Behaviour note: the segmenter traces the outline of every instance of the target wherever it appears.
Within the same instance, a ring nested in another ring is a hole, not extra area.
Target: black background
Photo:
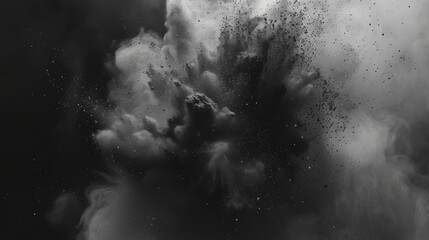
[[[26,1],[2,0],[0,4],[0,19],[1,33],[0,55],[1,136],[1,189],[0,193],[2,222],[0,233],[0,239],[66,239],[74,236],[48,225],[47,215],[57,197],[64,192],[71,192],[83,198],[84,194],[83,190],[95,178],[97,169],[101,168],[100,157],[90,135],[98,128],[89,114],[79,107],[90,91],[92,99],[106,99],[108,82],[110,78],[105,66],[107,60],[114,52],[121,40],[136,36],[142,27],[162,34],[165,30],[164,25],[165,1],[113,0],[48,0]]]

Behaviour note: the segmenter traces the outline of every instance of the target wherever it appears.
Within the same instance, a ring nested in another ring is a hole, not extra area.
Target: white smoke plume
[[[110,66],[114,76],[109,85],[110,99],[116,107],[102,113],[106,127],[95,134],[95,140],[118,173],[107,183],[88,191],[90,205],[82,216],[80,238],[88,240],[131,239],[292,239],[422,240],[429,238],[428,145],[429,36],[428,4],[423,0],[339,1],[263,1],[254,0],[222,1],[168,0],[166,4],[166,33],[163,37],[143,30],[138,36],[121,44]]]

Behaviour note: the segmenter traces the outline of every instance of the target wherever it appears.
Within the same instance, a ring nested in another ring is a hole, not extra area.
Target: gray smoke
[[[166,33],[163,37],[143,30],[140,35],[121,44],[111,65],[115,74],[109,85],[110,97],[116,107],[101,113],[106,127],[95,134],[95,140],[117,173],[104,184],[88,190],[90,204],[82,217],[80,237],[87,240],[130,239],[396,239],[429,239],[428,212],[428,135],[427,131],[429,72],[427,3],[423,0],[409,1],[392,0],[372,1],[259,1],[255,0],[227,1],[169,0],[166,4]]]
[[[335,18],[324,31],[322,40],[325,44],[320,48],[314,62],[320,69],[321,75],[336,82],[339,88],[354,104],[343,103],[338,111],[342,111],[348,118],[345,132],[334,131],[324,136],[326,145],[330,147],[329,162],[332,173],[338,172],[337,189],[333,199],[335,203],[331,209],[335,214],[321,214],[317,223],[331,230],[321,229],[320,238],[335,239],[428,239],[428,205],[426,151],[427,141],[423,140],[428,133],[420,123],[427,120],[427,97],[426,90],[428,86],[427,71],[428,58],[427,45],[429,39],[426,33],[428,29],[428,20],[424,13],[428,6],[424,1],[365,1],[348,3],[337,1],[330,5],[330,12],[335,12]]]

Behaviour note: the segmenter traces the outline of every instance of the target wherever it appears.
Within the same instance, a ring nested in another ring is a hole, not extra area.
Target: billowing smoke
[[[426,159],[429,155],[427,125],[428,118],[429,62],[429,20],[425,11],[429,6],[424,0],[340,1],[264,1],[260,0],[224,1],[170,0],[166,4],[166,34],[162,37],[143,29],[139,36],[123,43],[109,66],[114,76],[109,85],[110,99],[114,106],[98,113],[106,127],[94,134],[94,138],[114,172],[104,183],[88,190],[89,205],[82,217],[80,238],[88,240],[131,239],[357,239],[361,240],[408,239],[429,239],[428,168]]]

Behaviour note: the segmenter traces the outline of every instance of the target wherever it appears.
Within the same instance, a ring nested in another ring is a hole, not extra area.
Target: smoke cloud
[[[103,184],[88,188],[87,195],[90,203],[82,217],[80,238],[88,240],[136,239],[399,239],[421,240],[429,238],[427,140],[429,72],[427,3],[423,0],[411,1],[390,0],[374,1],[260,1],[256,0],[226,1],[168,0],[166,4],[166,34],[162,36],[143,29],[138,36],[122,43],[109,65],[113,77],[109,85],[109,97],[114,106],[99,108],[97,113],[106,126],[94,134],[94,139],[114,172]]]

